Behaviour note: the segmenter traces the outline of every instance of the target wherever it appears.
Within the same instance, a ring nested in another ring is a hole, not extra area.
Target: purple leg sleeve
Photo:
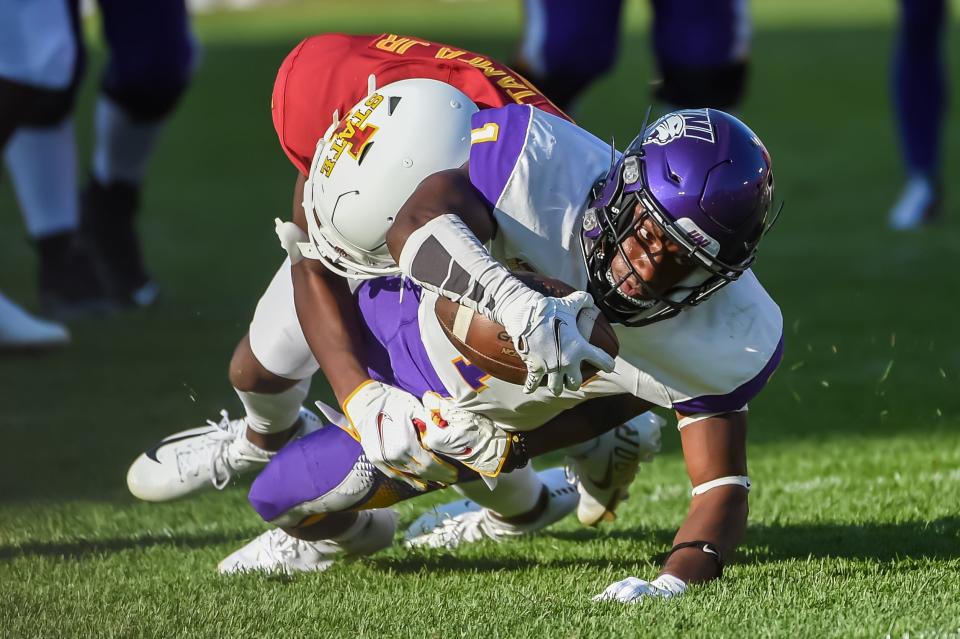
[[[895,111],[904,159],[908,172],[934,178],[939,174],[939,160],[946,89],[943,53],[943,36],[946,12],[945,0],[900,0],[901,17],[894,61],[892,67]]]
[[[266,521],[272,521],[303,504],[313,501],[325,495],[344,482],[362,455],[362,449],[359,443],[338,427],[329,426],[287,444],[266,466],[252,484],[248,498],[255,511]],[[357,495],[359,501],[367,495]]]
[[[654,13],[653,32],[654,49],[661,66],[702,67],[714,67],[724,65],[746,56],[749,44],[749,18],[744,0],[653,0]]]
[[[106,94],[133,114],[145,120],[159,119],[171,111],[188,84],[196,56],[196,44],[189,27],[189,19],[184,0],[99,0],[105,35],[110,51],[109,60],[103,81],[103,89]]]
[[[616,61],[619,44],[619,24],[623,0],[524,0],[525,22],[521,53],[525,68],[537,86],[552,100],[562,107],[566,106],[593,81],[611,69]]]

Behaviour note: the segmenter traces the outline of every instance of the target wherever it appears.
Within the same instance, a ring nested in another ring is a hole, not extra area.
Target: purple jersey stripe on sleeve
[[[737,410],[741,408],[758,395],[780,363],[783,352],[783,337],[782,335],[772,357],[758,374],[731,392],[723,395],[711,395],[698,397],[674,404],[673,408],[681,414],[714,413]]]
[[[513,171],[525,143],[533,108],[525,105],[509,105],[501,108],[482,110],[472,116],[472,140],[469,158],[469,172],[471,181],[492,206],[496,205]]]
[[[363,331],[368,360],[368,371],[372,379],[401,388],[419,398],[428,391],[449,395],[433,366],[422,342],[418,319],[418,312],[421,289],[410,280],[403,280],[399,277],[388,277],[365,281],[357,290],[356,294],[363,323]]]

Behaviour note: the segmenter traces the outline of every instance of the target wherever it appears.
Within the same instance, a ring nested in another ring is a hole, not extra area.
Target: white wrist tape
[[[294,223],[289,221],[285,222],[279,218],[275,218],[275,231],[280,241],[281,247],[286,251],[290,258],[291,264],[295,264],[304,259],[300,246],[309,241],[308,235]]]
[[[511,274],[509,270],[493,259],[471,230],[455,214],[446,214],[430,220],[423,226],[410,234],[401,252],[398,262],[401,271],[415,280],[425,288],[466,306],[505,326],[509,330],[522,323],[536,302],[542,295],[530,289]]]
[[[691,492],[692,496],[701,495],[717,487],[727,485],[739,485],[749,491],[752,485],[748,476],[725,476],[706,482],[694,487]]]

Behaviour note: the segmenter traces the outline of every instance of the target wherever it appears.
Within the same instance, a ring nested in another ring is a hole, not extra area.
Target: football
[[[527,373],[526,367],[514,348],[513,342],[503,326],[470,309],[441,296],[435,304],[435,313],[444,332],[455,347],[469,362],[491,376],[515,384],[523,384]],[[578,326],[583,334],[590,334],[590,343],[599,347],[612,356],[617,356],[619,349],[619,342],[611,325],[601,313],[594,320],[589,313],[581,313],[578,319]],[[529,287],[548,296],[561,297],[572,293],[575,289],[561,281],[530,272],[522,272],[514,274]],[[581,370],[584,380],[594,375],[597,369],[585,363]]]

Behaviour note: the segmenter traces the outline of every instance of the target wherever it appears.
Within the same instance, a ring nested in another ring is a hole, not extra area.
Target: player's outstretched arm
[[[473,187],[466,167],[435,173],[423,181],[400,210],[387,235],[388,248],[402,271],[428,289],[481,313],[505,327],[529,372],[523,390],[531,393],[545,376],[550,391],[559,396],[565,386],[574,391],[582,384],[581,365],[586,362],[605,372],[613,371],[614,359],[590,342],[578,329],[576,319],[580,311],[595,306],[588,292],[577,291],[563,298],[548,297],[529,288],[489,255],[482,244],[493,237],[496,226],[489,205]]]
[[[706,418],[689,424],[680,430],[685,461],[693,489],[693,495],[687,517],[674,538],[674,544],[658,577],[649,582],[633,577],[614,583],[594,599],[636,602],[648,597],[669,597],[683,593],[688,584],[707,581],[720,577],[724,561],[737,546],[745,530],[748,511],[747,495],[749,487],[746,458],[746,412],[734,412]]]

